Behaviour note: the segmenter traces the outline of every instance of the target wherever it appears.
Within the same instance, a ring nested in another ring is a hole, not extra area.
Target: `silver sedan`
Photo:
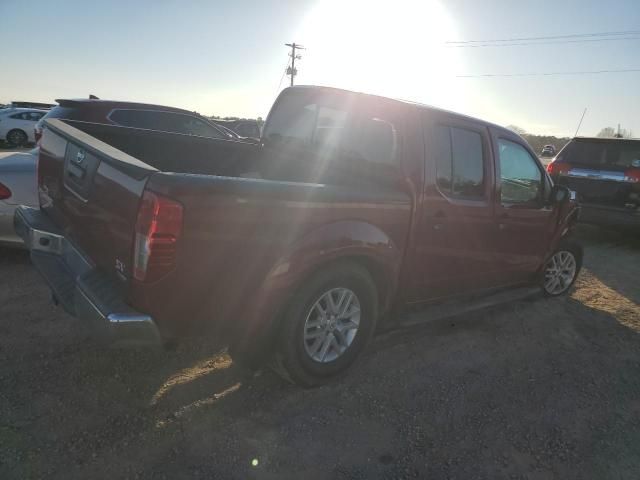
[[[22,241],[16,234],[13,227],[13,217],[15,209],[19,205],[38,207],[36,171],[37,149],[23,152],[0,152],[0,246],[22,247]]]

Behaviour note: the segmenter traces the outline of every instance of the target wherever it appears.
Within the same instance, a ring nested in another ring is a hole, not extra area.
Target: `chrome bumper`
[[[54,297],[68,313],[93,325],[95,330],[111,342],[120,345],[161,345],[161,339],[158,329],[152,318],[148,315],[135,311],[123,301],[124,296],[120,286],[94,266],[62,233],[41,210],[23,206],[16,208],[14,219],[14,228],[30,251],[31,261],[50,287]]]

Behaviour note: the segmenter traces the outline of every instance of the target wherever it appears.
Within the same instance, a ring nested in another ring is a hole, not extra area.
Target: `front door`
[[[433,113],[423,119],[425,144],[425,178],[413,246],[409,259],[411,272],[411,278],[408,301],[413,302],[428,301],[449,296],[469,293],[494,286],[499,279],[499,273],[495,262],[494,177],[494,173],[488,129],[484,125],[442,113]]]
[[[496,156],[496,176],[498,188],[498,199],[496,207],[496,217],[498,232],[496,239],[499,247],[497,259],[504,273],[504,283],[509,284],[530,281],[536,273],[544,260],[543,256],[547,250],[554,226],[555,210],[550,206],[547,198],[550,192],[551,184],[539,161],[518,137],[495,132],[493,137]]]

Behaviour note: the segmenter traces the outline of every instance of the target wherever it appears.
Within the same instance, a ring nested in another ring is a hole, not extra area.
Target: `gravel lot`
[[[50,305],[48,291],[31,266],[24,252],[0,250],[0,479],[46,478],[359,478],[530,478],[638,478],[640,458],[640,241],[627,236],[585,228],[580,231],[586,245],[586,265],[574,292],[569,298],[530,300],[378,337],[361,363],[341,381],[315,390],[305,390],[283,383],[269,371],[249,380],[240,375],[217,345],[187,345],[174,352],[109,350],[92,343],[80,323]]]

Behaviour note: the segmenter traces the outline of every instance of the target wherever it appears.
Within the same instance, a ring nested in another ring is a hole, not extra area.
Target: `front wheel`
[[[557,296],[566,293],[575,281],[581,268],[582,264],[583,251],[581,246],[571,241],[563,241],[547,262],[543,270],[542,287],[545,294],[549,296]]]
[[[350,367],[364,349],[375,330],[378,298],[375,285],[367,271],[356,264],[347,263],[343,265],[335,265],[313,275],[298,291],[286,312],[280,331],[280,343],[276,356],[277,370],[290,380],[298,384],[309,387],[324,383]]]

